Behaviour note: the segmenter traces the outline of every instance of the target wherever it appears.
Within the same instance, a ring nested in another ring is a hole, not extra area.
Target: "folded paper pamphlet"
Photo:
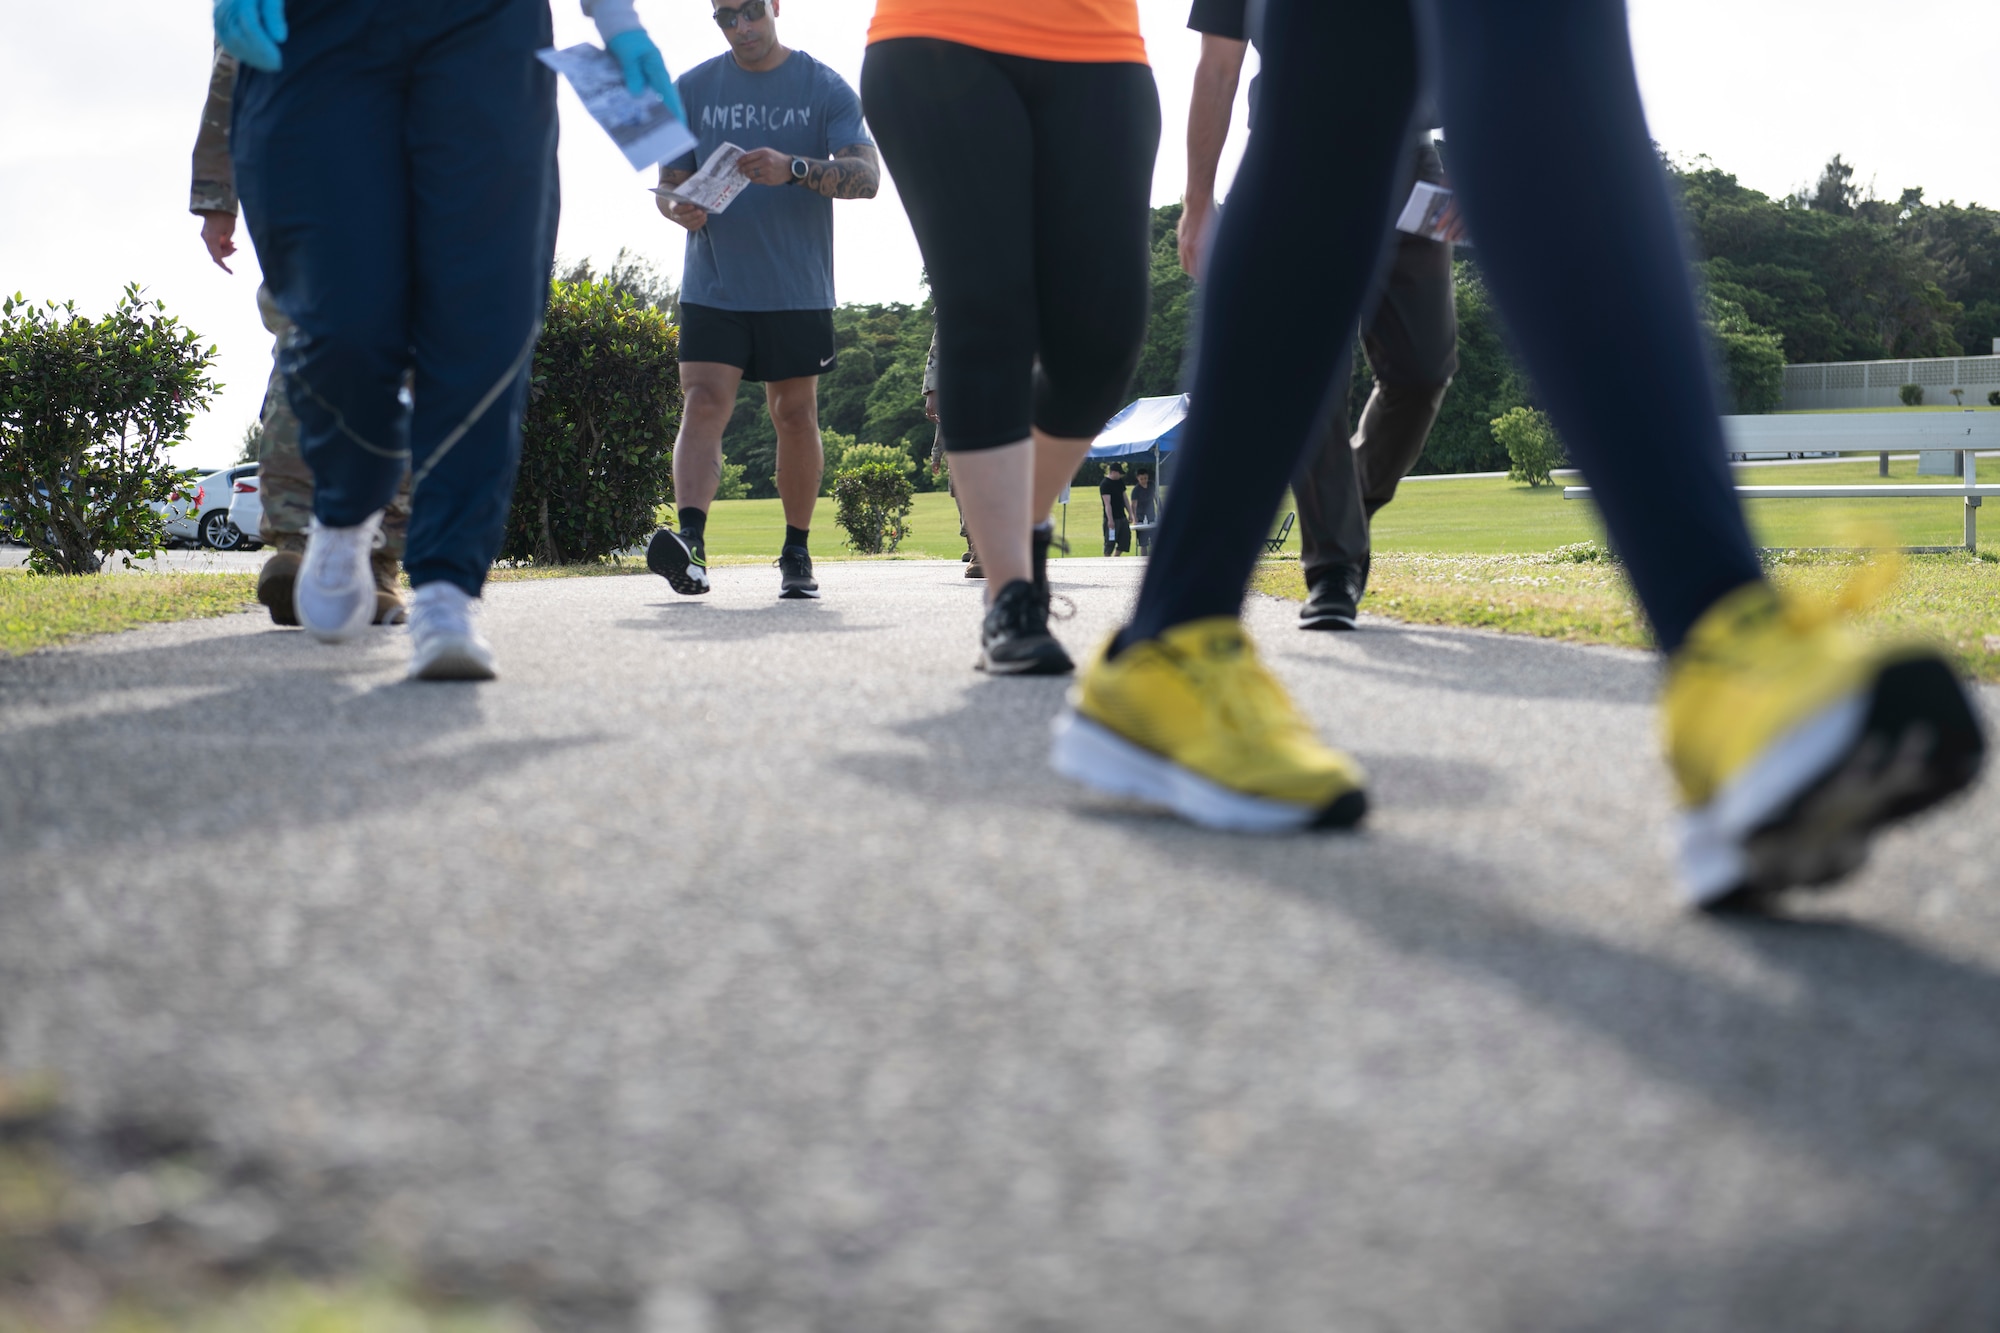
[[[551,48],[537,51],[538,59],[567,79],[595,121],[607,132],[634,168],[640,170],[681,156],[697,148],[697,139],[650,88],[636,95],[628,92],[619,61],[606,51],[586,43],[559,50]]]
[[[720,213],[752,182],[736,168],[745,151],[732,143],[725,142],[717,148],[694,175],[676,185],[656,187],[653,192],[662,197],[700,208],[710,213]]]
[[[1410,197],[1396,223],[1397,230],[1435,241],[1447,240],[1445,218],[1455,196],[1451,189],[1420,181],[1414,186]]]

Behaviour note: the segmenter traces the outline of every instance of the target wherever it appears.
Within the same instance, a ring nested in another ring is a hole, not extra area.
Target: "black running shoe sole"
[[[659,529],[648,542],[646,557],[648,569],[664,578],[676,592],[686,595],[699,595],[707,593],[710,589],[705,577],[699,582],[691,575],[692,563],[691,553],[675,534],[666,529]]]
[[[1073,662],[1062,648],[1051,640],[1049,647],[1033,654],[1017,658],[997,659],[983,649],[975,668],[994,675],[1023,676],[1051,676],[1072,674],[1075,669]]]
[[[1369,807],[1365,790],[1355,790],[1341,796],[1319,814],[1308,827],[1314,830],[1342,830],[1356,827],[1367,814]]]
[[[1353,632],[1359,628],[1355,617],[1336,614],[1322,614],[1302,617],[1298,628],[1309,631]]]
[[[821,596],[816,585],[810,589],[795,587],[783,588],[779,595],[780,600],[816,600]]]
[[[1869,840],[1879,829],[1928,809],[1970,786],[1982,766],[1986,743],[1977,715],[1951,668],[1939,657],[1924,657],[1891,665],[1876,680],[1863,726],[1853,745],[1823,776],[1744,841],[1749,869],[1745,884],[1705,904],[1710,912],[1764,911],[1787,889],[1826,889],[1866,860]]]

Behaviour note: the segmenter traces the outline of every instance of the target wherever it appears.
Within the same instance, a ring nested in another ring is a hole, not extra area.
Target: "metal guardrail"
[[[1964,550],[1977,552],[1977,514],[1986,496],[2000,497],[2000,485],[1980,485],[1977,479],[1977,453],[2000,449],[2000,413],[1966,411],[1916,414],[1726,417],[1723,423],[1729,453],[1783,452],[1884,454],[1890,452],[1949,452],[1959,456],[1963,484],[1904,485],[1736,486],[1736,493],[1747,498],[1848,499],[1889,498],[1952,498],[1964,501]],[[1589,498],[1590,487],[1564,487],[1564,499]],[[1959,547],[1905,548],[1914,552],[1956,551]]]

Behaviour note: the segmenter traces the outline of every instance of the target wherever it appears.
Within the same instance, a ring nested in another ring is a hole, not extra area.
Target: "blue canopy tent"
[[[1165,454],[1176,448],[1189,408],[1189,396],[1181,394],[1139,399],[1116,414],[1092,444],[1088,456],[1095,459],[1129,456],[1146,453]]]
[[[1159,504],[1165,504],[1165,479],[1161,473],[1160,456],[1170,453],[1178,446],[1189,409],[1189,400],[1186,394],[1141,398],[1118,412],[1094,441],[1087,455],[1093,459],[1127,458],[1150,454],[1155,483],[1160,489]]]

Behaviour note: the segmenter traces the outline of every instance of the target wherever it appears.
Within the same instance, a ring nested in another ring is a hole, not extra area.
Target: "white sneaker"
[[[434,581],[413,591],[408,618],[414,653],[407,677],[412,680],[490,680],[496,678],[494,651],[475,626],[473,616],[476,600],[451,583]]]
[[[335,643],[354,638],[372,624],[376,613],[376,593],[370,560],[384,513],[378,510],[358,525],[344,528],[325,526],[315,517],[310,522],[306,550],[293,587],[294,608],[299,624],[320,642]]]

